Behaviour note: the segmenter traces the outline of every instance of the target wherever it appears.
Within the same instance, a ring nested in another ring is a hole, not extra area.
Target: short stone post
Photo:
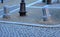
[[[51,14],[49,12],[48,8],[43,7],[45,8],[41,9],[43,10],[43,21],[46,21],[51,20]]]
[[[51,4],[51,1],[53,0],[47,0],[47,4]]]
[[[58,4],[60,1],[58,0],[57,1]]]
[[[43,3],[46,3],[46,0],[42,0]]]
[[[7,18],[6,19],[10,18],[8,6],[6,4],[4,7],[4,13],[3,18]]]
[[[3,0],[1,0],[1,3],[3,3]]]
[[[42,8],[43,14],[43,21],[47,21],[47,17],[45,8]]]
[[[21,0],[20,7],[19,15],[22,16],[26,16],[26,9],[25,0]]]

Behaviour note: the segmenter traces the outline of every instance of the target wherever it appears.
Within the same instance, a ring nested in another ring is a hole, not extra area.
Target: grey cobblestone
[[[0,29],[1,27],[0,31],[1,35],[0,33],[0,37],[60,37],[60,28],[50,28],[46,27],[48,28],[40,27],[28,26],[23,25],[19,25],[15,24],[17,25],[9,24],[3,24],[1,25],[0,26],[1,26]]]

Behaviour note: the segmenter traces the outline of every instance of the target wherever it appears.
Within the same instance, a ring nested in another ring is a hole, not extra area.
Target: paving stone
[[[1,25],[0,24],[1,28],[0,26],[1,30],[0,28],[1,33],[0,34],[2,34],[0,37],[60,37],[59,33],[60,35],[60,28],[59,27],[57,28],[52,28],[46,27],[48,28],[43,27],[39,27],[31,26],[20,25],[16,24],[10,24],[4,23],[0,23]]]

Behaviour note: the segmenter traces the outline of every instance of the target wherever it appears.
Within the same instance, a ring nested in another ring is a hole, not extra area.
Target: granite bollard
[[[42,0],[43,3],[46,3],[46,0]]]
[[[23,0],[21,0],[20,7],[19,15],[22,16],[26,16],[26,8],[25,1]]]
[[[51,19],[51,14],[49,12],[48,8],[44,7],[42,8],[43,14],[43,21],[47,21]]]
[[[5,5],[4,8],[4,13],[3,18],[7,18],[6,19],[10,18],[9,11],[9,9],[7,5]]]
[[[47,0],[47,4],[51,4],[51,1],[53,0]]]
[[[3,0],[1,0],[1,3],[3,3]]]

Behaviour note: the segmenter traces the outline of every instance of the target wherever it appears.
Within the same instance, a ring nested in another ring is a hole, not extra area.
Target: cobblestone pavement
[[[0,37],[60,37],[60,27],[55,28],[51,27],[53,28],[45,27],[40,27],[30,26],[24,25],[18,24],[20,25],[16,24],[12,24],[0,23]]]
[[[19,24],[5,23],[0,23],[0,37],[60,37],[60,27],[45,27],[39,26],[27,25]],[[30,23],[40,23],[37,21],[41,21],[41,18],[39,17],[42,17],[42,9],[37,7],[38,8],[35,7],[34,9],[35,4],[32,8],[27,9],[27,16],[25,17],[20,17],[18,13],[17,13],[19,10],[14,13],[11,14],[11,18],[9,19],[4,19],[0,18],[0,22],[2,20],[6,21],[10,20],[8,21],[12,21],[15,22],[13,21],[17,22],[22,21],[22,22],[26,22],[30,21]],[[59,18],[60,20],[60,18],[59,14],[60,15],[59,13],[60,11],[59,12],[60,9],[56,9],[54,8],[55,9],[51,8],[50,10],[49,8],[50,12],[51,16],[52,15],[53,20],[59,21],[59,24],[60,22]],[[15,2],[14,2],[15,4],[17,3]],[[14,4],[9,4],[12,5]],[[27,3],[29,3],[28,1]],[[39,6],[38,4],[37,6]],[[13,1],[12,0],[12,2],[13,2]],[[20,2],[20,1],[19,0],[19,2]],[[31,2],[32,2],[33,1],[31,1]],[[7,2],[7,4],[8,4],[8,3]],[[1,5],[2,5],[2,4],[1,3]],[[42,6],[43,6],[43,5],[42,4]],[[50,7],[51,7],[51,6],[50,5]],[[40,10],[41,10],[41,11],[40,12]],[[52,10],[52,11],[51,12],[51,10]],[[57,11],[56,12],[56,10],[57,10]],[[53,13],[52,14],[52,12],[53,12]],[[16,19],[17,19],[18,20],[16,20]],[[47,25],[46,24],[46,26],[47,26]],[[29,1],[30,1],[30,0],[29,0]]]

